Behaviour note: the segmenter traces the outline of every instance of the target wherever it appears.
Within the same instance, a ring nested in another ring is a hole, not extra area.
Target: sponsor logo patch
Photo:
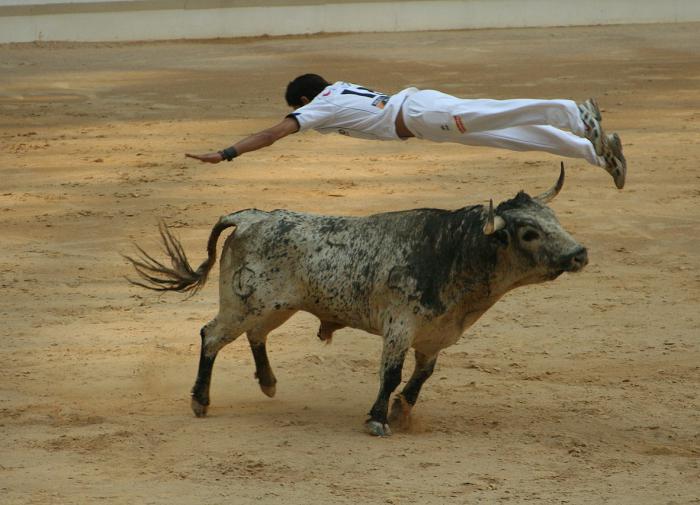
[[[461,119],[461,117],[457,116],[453,116],[453,118],[457,127],[457,128],[460,132],[461,133],[465,133],[466,129]]]

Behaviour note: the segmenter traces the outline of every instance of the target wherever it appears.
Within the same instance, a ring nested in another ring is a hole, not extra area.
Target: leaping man
[[[593,98],[579,104],[567,99],[546,100],[534,99],[493,100],[489,99],[462,99],[438,91],[407,88],[394,95],[386,95],[358,85],[340,81],[332,84],[317,74],[305,74],[288,83],[285,96],[287,102],[294,110],[276,125],[247,137],[220,151],[201,155],[185,154],[191,158],[210,163],[229,161],[243,154],[263,148],[290,134],[311,129],[325,134],[335,132],[352,137],[375,140],[402,140],[413,137],[438,142],[453,142],[469,145],[493,147],[519,151],[542,151],[566,157],[586,159],[590,164],[604,168],[612,177],[617,188],[623,189],[626,177],[626,161],[623,155],[621,141],[617,133],[607,134],[602,130],[600,110]]]

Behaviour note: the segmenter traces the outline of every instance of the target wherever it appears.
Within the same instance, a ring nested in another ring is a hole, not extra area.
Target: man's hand
[[[199,160],[206,163],[218,163],[222,161],[223,157],[218,152],[209,153],[200,155],[186,153],[185,156],[191,158]]]
[[[242,154],[260,149],[271,145],[278,140],[299,130],[299,124],[297,120],[291,117],[287,117],[278,124],[270,128],[251,135],[231,146],[221,151],[199,155],[186,153],[185,156],[191,158],[199,160],[206,163],[219,163],[225,159],[228,160],[235,158]]]

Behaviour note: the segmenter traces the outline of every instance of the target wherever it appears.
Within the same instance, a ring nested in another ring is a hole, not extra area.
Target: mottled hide
[[[318,337],[328,341],[335,330],[347,326],[383,336],[379,395],[370,412],[367,428],[374,436],[391,434],[387,423],[389,397],[401,381],[402,366],[407,352],[413,347],[416,355],[416,368],[392,410],[392,418],[406,418],[424,382],[432,374],[439,351],[455,343],[468,328],[505,293],[515,287],[552,280],[565,271],[576,272],[587,264],[586,250],[565,231],[545,203],[557,194],[563,183],[563,172],[555,188],[535,199],[522,192],[493,210],[477,204],[456,210],[420,209],[358,217],[333,217],[278,210],[268,212],[250,209],[223,216],[213,228],[208,245],[208,258],[195,272],[191,269],[177,240],[164,227],[161,231],[173,267],[166,267],[146,254],[140,259],[130,259],[146,282],[144,286],[162,290],[192,291],[201,288],[216,259],[216,240],[226,228],[236,228],[222,247],[219,314],[203,328],[199,373],[192,394],[192,405],[197,416],[205,415],[209,402],[209,386],[214,359],[220,349],[246,332],[255,359],[256,375],[265,394],[274,395],[276,381],[265,350],[267,334],[298,311],[309,311],[321,320]]]

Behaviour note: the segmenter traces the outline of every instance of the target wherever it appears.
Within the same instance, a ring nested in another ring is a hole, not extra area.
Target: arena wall
[[[116,41],[219,38],[271,35],[285,35],[336,32],[404,31],[507,27],[556,26],[700,21],[700,0],[537,0],[430,0],[408,1],[344,0],[115,0],[0,0],[0,43],[44,41]]]

